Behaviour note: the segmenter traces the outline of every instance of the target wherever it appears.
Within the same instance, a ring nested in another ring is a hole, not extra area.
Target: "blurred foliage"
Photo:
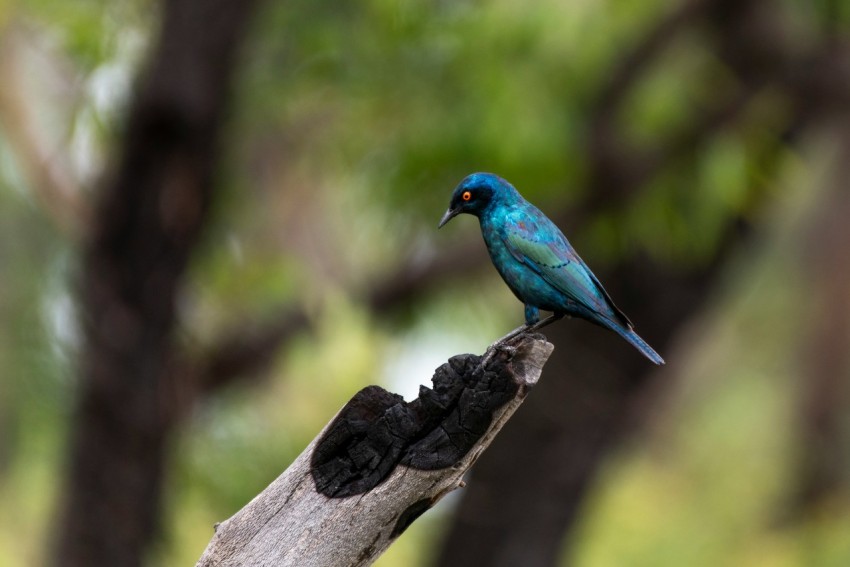
[[[417,299],[407,326],[389,325],[362,305],[362,291],[396,271],[411,256],[431,257],[466,239],[479,239],[474,222],[466,218],[444,234],[433,230],[454,184],[472,170],[497,171],[548,212],[569,210],[585,195],[586,113],[616,61],[671,5],[664,1],[420,2],[373,0],[361,3],[309,2],[267,3],[246,48],[225,153],[217,211],[181,303],[187,345],[206,346],[222,330],[293,302],[306,305],[316,330],[299,336],[282,350],[272,375],[256,388],[234,388],[203,405],[176,444],[166,504],[168,518],[154,564],[192,565],[212,534],[211,525],[236,511],[284,469],[355,390],[377,381],[425,383],[434,365],[462,349],[477,350],[520,320],[521,308],[490,270],[480,281],[450,281],[439,294]],[[754,260],[742,260],[706,324],[682,347],[693,357],[662,424],[609,463],[569,553],[577,565],[842,565],[850,562],[847,508],[797,527],[778,529],[771,520],[790,483],[794,458],[790,423],[795,310],[794,268],[773,248]],[[79,244],[53,226],[15,160],[15,149],[0,127],[0,424],[0,565],[37,564],[43,557],[62,466],[64,439],[75,386],[74,284]],[[811,188],[811,180],[775,187],[766,172],[800,158],[780,150],[778,137],[788,111],[781,100],[764,95],[738,124],[661,174],[625,210],[601,212],[570,237],[593,267],[639,251],[684,267],[709,258],[730,215],[750,216],[754,191],[770,191],[793,197],[783,211],[796,210],[794,195]],[[25,30],[15,38],[38,56],[27,72],[62,77],[63,106],[39,127],[45,145],[67,151],[83,196],[90,197],[94,180],[113,152],[131,87],[156,29],[156,3],[139,1],[0,0],[0,30]],[[651,145],[665,139],[699,109],[730,94],[734,80],[697,37],[685,34],[646,77],[618,117],[631,143]],[[378,565],[427,565],[451,502],[447,502],[415,524]],[[850,28],[848,4],[824,1],[814,8],[790,2],[799,12],[832,13],[831,26]],[[35,116],[53,106],[20,76]],[[782,213],[756,222],[781,225]]]
[[[67,268],[68,247],[25,193],[16,192],[8,182],[10,163],[4,159],[0,165],[0,318],[0,367],[3,377],[0,381],[0,502],[0,546],[11,551],[2,561],[9,565],[30,563],[40,546],[56,495],[54,487],[62,453],[61,448],[69,396],[72,391],[72,357],[57,335],[62,328],[60,319],[68,316],[63,279]]]

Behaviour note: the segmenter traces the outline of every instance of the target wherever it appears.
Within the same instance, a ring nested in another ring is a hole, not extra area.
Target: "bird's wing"
[[[632,324],[622,311],[617,308],[599,281],[572,248],[557,228],[553,225],[555,239],[542,241],[534,236],[540,230],[528,230],[526,223],[521,223],[516,230],[507,232],[504,241],[508,249],[515,258],[528,266],[537,273],[548,283],[572,300],[595,312],[612,318],[631,328]]]

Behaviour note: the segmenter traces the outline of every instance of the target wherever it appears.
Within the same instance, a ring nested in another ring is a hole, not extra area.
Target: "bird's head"
[[[473,173],[465,178],[453,191],[449,207],[439,223],[438,228],[442,227],[450,220],[459,214],[466,213],[480,217],[481,215],[494,200],[498,200],[501,196],[513,190],[512,186],[506,181],[495,174],[487,173]]]

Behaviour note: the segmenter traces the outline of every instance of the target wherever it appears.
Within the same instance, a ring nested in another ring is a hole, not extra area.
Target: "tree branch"
[[[433,390],[422,386],[419,397],[411,403],[374,385],[366,388],[354,396],[286,471],[234,516],[217,526],[215,535],[198,563],[198,567],[235,565],[354,566],[370,564],[416,519],[446,494],[464,485],[462,477],[501,430],[537,382],[544,365],[554,347],[539,336],[524,338],[514,351],[488,350],[491,356],[459,355],[445,363],[433,374]]]

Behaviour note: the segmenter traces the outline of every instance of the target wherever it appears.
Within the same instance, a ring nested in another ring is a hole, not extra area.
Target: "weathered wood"
[[[462,477],[497,434],[536,383],[554,346],[537,336],[523,338],[514,349],[491,350],[483,357],[468,355],[455,356],[434,372],[434,390],[422,387],[418,399],[410,402],[373,385],[356,394],[283,474],[231,518],[218,525],[212,539],[197,565],[201,567],[222,566],[358,566],[370,564],[417,518],[450,491],[463,486]]]

